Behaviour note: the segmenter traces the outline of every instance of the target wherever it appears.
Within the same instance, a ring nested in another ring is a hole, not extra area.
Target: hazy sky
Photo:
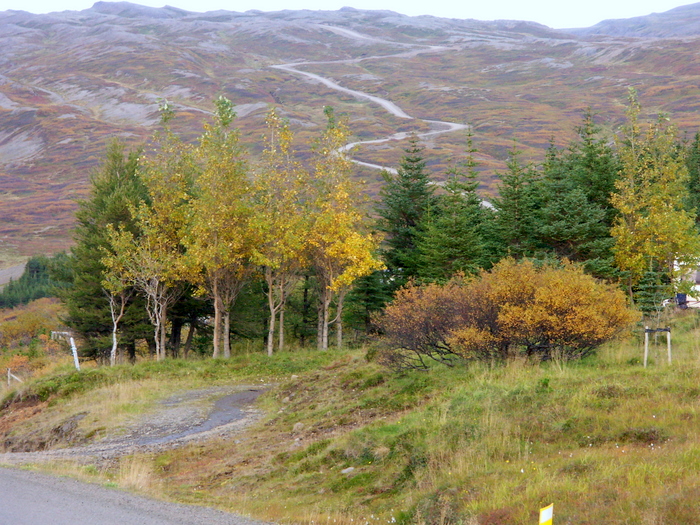
[[[694,2],[686,0],[584,0],[569,1],[563,0],[386,0],[132,0],[132,3],[157,7],[169,5],[191,11],[201,12],[222,9],[233,11],[245,11],[251,9],[270,11],[286,9],[319,9],[334,10],[347,6],[363,9],[387,9],[410,15],[430,15],[455,18],[472,18],[481,20],[510,19],[535,21],[555,28],[589,27],[604,19],[625,18],[663,12],[676,7]],[[0,11],[11,9],[40,13],[67,10],[82,10],[92,6],[95,0],[0,0]]]

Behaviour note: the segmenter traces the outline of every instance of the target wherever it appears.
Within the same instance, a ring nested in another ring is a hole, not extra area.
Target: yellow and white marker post
[[[539,525],[553,525],[553,503],[548,506],[541,509],[540,508]]]

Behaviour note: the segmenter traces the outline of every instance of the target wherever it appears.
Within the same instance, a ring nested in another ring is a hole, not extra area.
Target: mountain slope
[[[115,137],[133,146],[141,145],[158,125],[158,99],[166,98],[176,107],[178,129],[191,138],[199,132],[216,96],[223,94],[236,103],[243,141],[254,156],[259,152],[265,112],[272,104],[290,120],[301,144],[308,145],[323,126],[323,106],[330,105],[349,116],[351,129],[359,142],[383,139],[398,133],[424,133],[446,128],[430,120],[474,126],[486,194],[496,192],[496,175],[515,140],[525,159],[539,160],[551,138],[562,147],[573,139],[585,107],[591,107],[608,131],[622,122],[627,86],[636,86],[649,116],[664,111],[685,130],[696,132],[700,123],[700,61],[697,38],[670,39],[596,36],[583,37],[527,22],[459,20],[345,8],[337,11],[226,12],[193,13],[171,8],[153,9],[124,2],[98,2],[89,10],[36,15],[18,11],[0,12],[0,193],[0,260],[13,249],[27,255],[67,248],[76,200],[86,193],[90,173],[103,156],[107,142]],[[464,149],[464,134],[458,131],[431,135],[425,139],[427,162],[438,178]],[[404,143],[393,141],[362,145],[354,153],[355,158],[372,165],[396,166]],[[358,167],[358,175],[370,180],[374,192],[381,182],[377,170]],[[366,96],[384,99],[412,118],[393,115]],[[292,63],[294,71],[271,66]],[[329,81],[324,83],[303,73],[314,74]]]
[[[568,30],[574,34],[582,36],[599,35],[648,38],[658,38],[695,37],[700,35],[700,2],[689,5],[678,7],[662,13],[653,13],[649,15],[625,19],[605,20],[589,28]]]

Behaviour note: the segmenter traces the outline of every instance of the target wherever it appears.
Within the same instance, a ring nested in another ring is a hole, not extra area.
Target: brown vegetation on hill
[[[667,112],[682,130],[694,133],[698,128],[700,58],[695,35],[681,38],[579,37],[530,23],[461,21],[426,17],[408,17],[385,11],[342,10],[334,12],[288,11],[273,13],[216,12],[199,14],[170,9],[150,9],[126,3],[99,3],[85,11],[35,15],[13,10],[0,13],[0,41],[3,75],[0,79],[0,253],[13,249],[22,255],[56,251],[69,245],[76,199],[85,195],[91,170],[101,161],[109,138],[117,136],[135,146],[146,140],[157,120],[157,99],[166,97],[175,105],[183,134],[195,136],[215,97],[221,94],[236,102],[243,143],[255,153],[260,153],[266,108],[274,104],[290,122],[302,144],[323,124],[322,106],[329,105],[349,115],[351,130],[360,141],[383,138],[397,132],[426,131],[430,126],[419,119],[439,120],[473,125],[485,194],[496,192],[496,176],[515,140],[527,159],[538,161],[551,138],[559,147],[568,144],[585,108],[590,106],[609,133],[621,122],[627,86],[636,86],[650,113]],[[340,85],[392,101],[415,119],[396,118],[379,106],[286,71],[269,68],[277,63],[312,62],[299,68],[332,79]],[[464,148],[464,134],[455,131],[426,139],[426,160],[437,178]],[[358,148],[354,157],[365,162],[396,167],[404,145],[390,142]],[[358,167],[358,175],[369,179],[371,191],[378,191],[381,179],[376,171]]]

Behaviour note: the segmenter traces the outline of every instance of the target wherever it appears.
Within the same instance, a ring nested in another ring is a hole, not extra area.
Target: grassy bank
[[[271,359],[255,354],[225,361],[145,363],[138,366],[96,370],[72,393],[69,373],[28,386],[24,394],[46,392],[50,383],[55,408],[88,394],[87,385],[106,381],[112,385],[149,381],[169,385],[225,383],[255,380],[278,383],[259,402],[269,416],[255,427],[229,440],[216,440],[160,454],[126,458],[111,470],[77,469],[106,482],[179,501],[216,506],[273,521],[297,523],[404,523],[494,525],[537,523],[537,510],[550,502],[555,504],[555,523],[588,524],[692,524],[700,514],[700,333],[694,312],[673,320],[674,363],[667,365],[664,338],[652,349],[650,367],[641,367],[642,348],[639,336],[602,349],[596,356],[580,363],[513,363],[495,366],[480,364],[451,369],[437,367],[429,371],[397,374],[365,360],[365,352],[281,354]]]

